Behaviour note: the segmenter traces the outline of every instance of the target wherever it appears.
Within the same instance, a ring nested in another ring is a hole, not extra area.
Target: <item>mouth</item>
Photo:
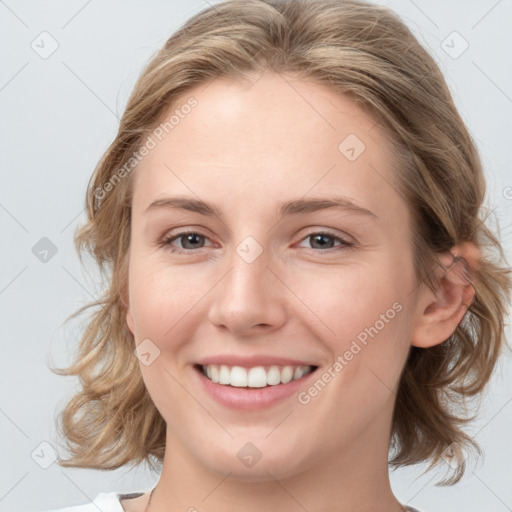
[[[318,367],[313,365],[279,365],[257,366],[247,368],[240,366],[232,366],[220,364],[211,364],[203,365],[197,364],[193,367],[210,381],[223,386],[249,389],[254,388],[261,388],[281,386],[301,379],[313,373]]]

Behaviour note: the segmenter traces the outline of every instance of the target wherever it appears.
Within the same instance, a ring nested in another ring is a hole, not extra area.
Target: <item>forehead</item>
[[[377,213],[390,207],[390,203],[400,201],[393,171],[393,156],[390,143],[375,120],[351,99],[317,82],[300,80],[290,75],[266,73],[254,80],[236,81],[221,78],[195,88],[182,95],[162,117],[162,123],[151,136],[156,145],[137,167],[135,174],[134,209],[147,207],[150,202],[170,194],[196,196],[214,203],[240,209],[257,206],[246,203],[249,198],[257,197],[261,206],[307,195],[312,197],[335,193],[346,195]]]

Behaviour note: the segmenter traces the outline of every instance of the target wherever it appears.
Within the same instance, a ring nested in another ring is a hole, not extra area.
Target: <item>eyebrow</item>
[[[358,205],[350,199],[344,196],[331,196],[322,198],[299,199],[278,203],[278,212],[281,217],[314,212],[321,210],[332,208],[347,210],[359,214],[378,219],[377,215],[369,210]],[[176,196],[155,200],[146,208],[145,212],[160,208],[181,209],[201,214],[207,216],[216,216],[221,217],[221,213],[217,208],[210,204],[201,200],[192,198],[185,196]]]

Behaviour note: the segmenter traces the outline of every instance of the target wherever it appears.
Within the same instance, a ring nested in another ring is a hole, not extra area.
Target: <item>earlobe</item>
[[[448,253],[439,257],[440,267],[438,278],[438,287],[434,292],[425,286],[419,294],[416,319],[411,342],[413,346],[425,348],[440,344],[451,336],[461,321],[475,297],[475,291],[471,277],[478,268],[478,261],[480,253],[477,247],[467,242],[456,246]]]

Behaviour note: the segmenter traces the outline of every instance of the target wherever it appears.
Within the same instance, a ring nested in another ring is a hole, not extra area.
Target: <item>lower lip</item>
[[[198,375],[202,386],[209,395],[215,400],[225,406],[235,409],[253,410],[268,407],[298,392],[304,388],[305,382],[315,373],[317,368],[310,373],[298,379],[285,384],[274,385],[261,388],[248,388],[228,386],[215,383],[206,377],[198,367],[193,367],[194,372]]]

